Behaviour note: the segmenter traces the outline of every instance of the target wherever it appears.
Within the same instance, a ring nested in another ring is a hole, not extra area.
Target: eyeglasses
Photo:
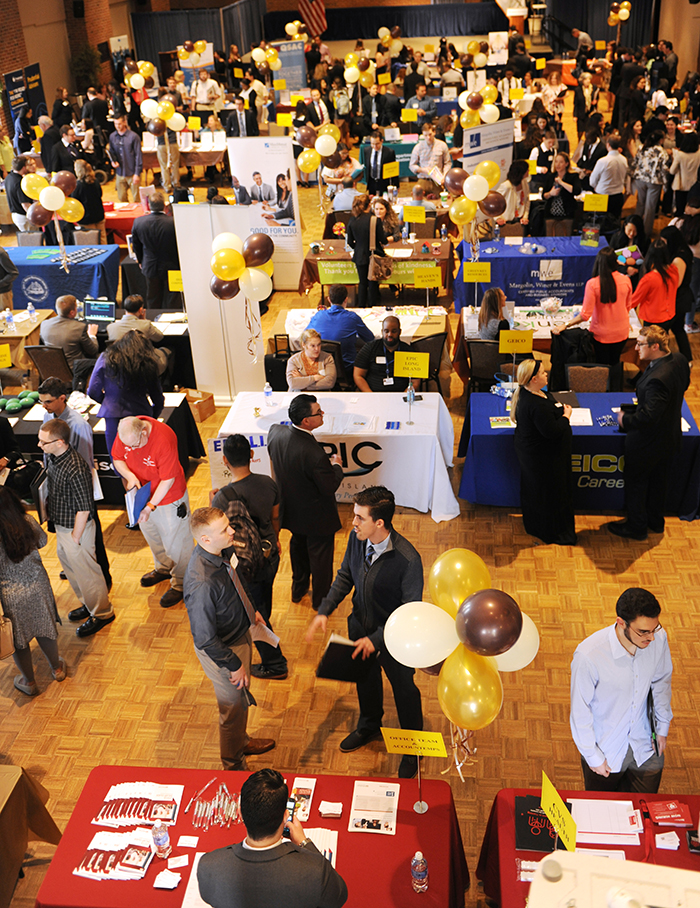
[[[638,340],[637,339],[635,347],[636,346],[637,347],[649,346],[649,344],[645,342],[642,342]]]
[[[627,623],[627,627],[634,631],[638,635],[645,638],[653,635],[657,633],[662,629],[662,625],[660,623],[652,630],[638,630]]]
[[[43,448],[55,443],[61,439],[54,439],[47,441],[43,441],[40,439],[38,439],[38,445]]]

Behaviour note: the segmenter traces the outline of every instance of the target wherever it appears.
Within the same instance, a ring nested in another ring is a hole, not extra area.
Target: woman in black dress
[[[518,387],[513,396],[511,418],[516,424],[515,447],[521,470],[521,507],[526,531],[547,544],[576,545],[571,466],[571,442],[572,434],[570,423],[571,407],[558,405],[552,396],[543,390],[548,380],[540,360],[529,359],[520,364],[517,373]]]

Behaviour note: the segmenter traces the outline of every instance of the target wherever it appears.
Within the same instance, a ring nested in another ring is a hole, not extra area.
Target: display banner
[[[284,89],[293,91],[298,90],[307,91],[307,73],[306,60],[304,52],[304,41],[286,41],[281,43],[273,43],[272,46],[277,49],[282,68],[274,72],[274,80],[284,80],[285,84]],[[280,104],[279,88],[275,92],[275,102]]]
[[[495,162],[501,168],[501,179],[505,181],[507,172],[513,160],[514,120],[510,118],[491,124],[484,124],[464,131],[463,166],[469,173],[473,173],[475,167],[482,161],[489,160]]]

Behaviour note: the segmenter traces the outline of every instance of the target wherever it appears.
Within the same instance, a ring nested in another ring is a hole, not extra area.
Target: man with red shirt
[[[139,526],[153,554],[154,570],[144,575],[140,581],[142,586],[150,587],[170,578],[171,588],[161,598],[160,605],[166,609],[183,599],[183,579],[194,545],[189,526],[190,508],[184,473],[179,460],[176,434],[169,427],[147,416],[123,418],[119,423],[118,434],[111,451],[115,468],[127,483],[127,490],[151,483],[150,496],[138,519]]]

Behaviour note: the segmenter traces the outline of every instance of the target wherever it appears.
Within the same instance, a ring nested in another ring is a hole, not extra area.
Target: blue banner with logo
[[[33,112],[32,120],[35,124],[40,116],[50,115],[46,102],[41,75],[39,63],[34,63],[24,68],[24,78],[25,82],[26,98]]]
[[[304,52],[304,41],[289,41],[272,45],[277,49],[282,68],[272,73],[275,80],[284,79],[286,83],[286,90],[294,91],[307,88],[307,73],[306,60]],[[278,100],[276,91],[276,99]]]

